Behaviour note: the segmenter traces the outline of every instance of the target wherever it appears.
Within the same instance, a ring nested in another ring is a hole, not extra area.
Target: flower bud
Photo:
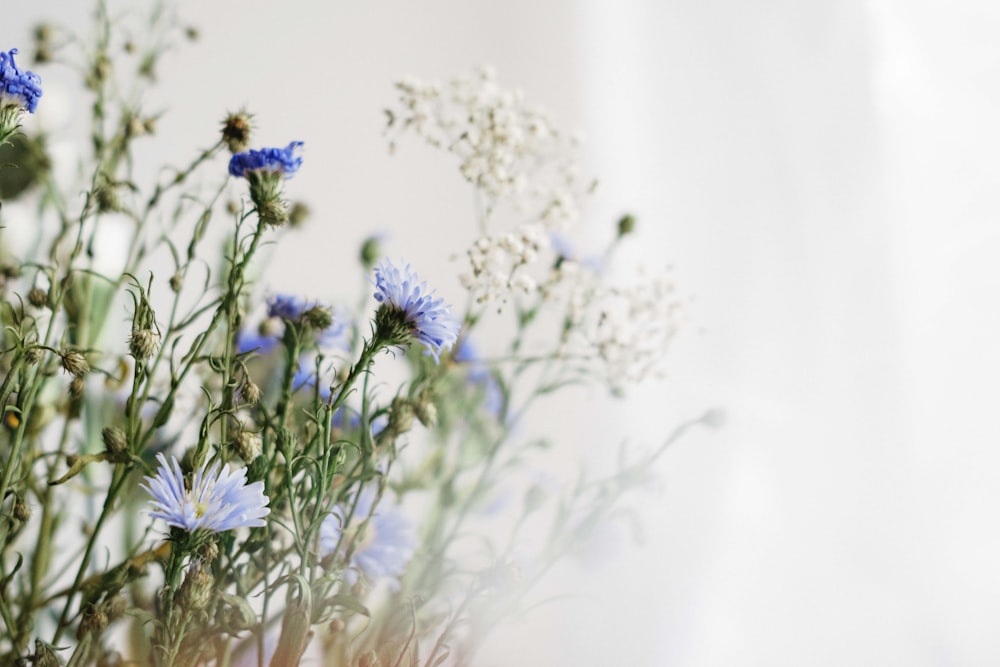
[[[62,353],[62,365],[64,370],[77,378],[81,378],[90,372],[90,366],[85,356],[77,350],[67,350]]]
[[[76,399],[82,397],[85,387],[85,380],[81,377],[77,376],[72,379],[69,386],[69,393],[72,398]]]
[[[333,316],[332,312],[329,308],[322,306],[315,306],[303,312],[301,317],[303,322],[316,329],[321,331],[332,325],[333,321]]]
[[[35,639],[35,653],[33,659],[33,663],[35,667],[61,667],[62,663],[56,654],[52,646],[39,639]]]
[[[189,569],[182,584],[175,595],[175,602],[186,611],[199,611],[205,609],[211,601],[214,590],[214,579],[211,574],[201,569],[199,563]]]
[[[99,635],[107,627],[109,620],[106,612],[91,604],[84,609],[82,618],[78,627],[77,638],[81,640],[89,634]]]
[[[298,227],[302,225],[309,216],[311,212],[308,206],[300,202],[295,202],[289,211],[288,216],[289,225],[292,227]]]
[[[43,352],[41,348],[35,347],[30,347],[25,350],[25,362],[30,365],[37,364],[41,359]]]
[[[31,514],[31,510],[28,504],[24,501],[23,497],[19,495],[16,495],[12,510],[13,517],[23,524],[30,520]]]
[[[116,426],[109,426],[102,429],[102,438],[108,458],[112,462],[120,463],[128,460],[128,445],[126,435],[122,429]]]
[[[261,389],[252,379],[246,378],[243,385],[242,392],[244,398],[249,405],[253,406],[259,403],[261,396]]]
[[[235,154],[245,151],[249,148],[250,139],[250,135],[252,127],[252,116],[242,109],[241,111],[234,113],[230,113],[223,122],[222,138],[230,152]]]
[[[178,270],[169,280],[169,286],[171,290],[175,293],[179,293],[183,285],[183,278],[182,274]]]
[[[28,293],[28,300],[31,305],[37,308],[43,308],[48,306],[48,292],[45,290],[38,287],[33,287]]]
[[[437,423],[437,419],[438,415],[436,406],[428,397],[424,396],[414,404],[415,415],[422,425],[428,428],[433,428]]]
[[[217,543],[214,539],[210,539],[200,547],[198,553],[201,560],[207,564],[210,564],[218,558],[220,551]]]
[[[149,328],[133,330],[129,340],[129,347],[131,355],[138,361],[144,361],[150,358],[155,352],[159,344],[160,336]]]
[[[235,435],[231,444],[232,448],[235,452],[245,463],[250,464],[261,454],[262,447],[261,440],[258,434],[240,429]]]
[[[617,224],[618,238],[621,238],[634,232],[636,219],[632,214],[624,214],[619,220]]]

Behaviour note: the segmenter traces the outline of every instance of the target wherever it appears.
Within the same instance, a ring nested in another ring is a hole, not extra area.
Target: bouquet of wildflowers
[[[615,248],[634,231],[630,215],[609,226],[608,248],[592,256],[577,250],[572,234],[579,207],[595,185],[575,166],[575,143],[517,93],[503,89],[488,68],[443,84],[401,80],[386,119],[391,150],[414,138],[452,155],[476,196],[477,237],[454,252],[465,303],[449,303],[419,277],[420,258],[383,257],[380,236],[366,240],[352,269],[367,275],[365,298],[335,293],[315,297],[271,292],[263,277],[264,247],[300,227],[306,207],[288,200],[289,179],[311,162],[297,137],[278,147],[255,147],[253,116],[244,110],[225,114],[221,133],[192,148],[190,164],[143,174],[135,158],[156,135],[156,121],[136,103],[168,41],[185,35],[171,12],[156,4],[142,30],[124,28],[99,2],[94,37],[89,41],[44,24],[35,32],[34,68],[79,63],[90,101],[90,129],[75,170],[54,170],[45,127],[20,128],[45,100],[42,78],[24,67],[30,54],[0,52],[0,198],[35,216],[18,248],[0,240],[0,659],[3,665],[296,665],[308,654],[315,664],[374,666],[467,665],[497,622],[522,610],[539,578],[615,512],[620,495],[642,478],[663,447],[601,476],[558,489],[536,467],[550,437],[524,431],[524,417],[567,386],[604,385],[614,397],[653,372],[676,331],[680,304],[667,277],[654,274],[622,287],[608,282]],[[121,271],[102,268],[97,241],[109,226],[126,239]],[[1,235],[15,231],[4,204]],[[521,539],[536,524],[542,539]]]

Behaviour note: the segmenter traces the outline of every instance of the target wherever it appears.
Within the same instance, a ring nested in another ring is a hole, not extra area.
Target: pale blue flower
[[[454,355],[454,361],[468,366],[467,380],[470,384],[481,388],[483,392],[483,406],[487,413],[494,417],[499,418],[504,404],[504,398],[502,389],[496,379],[482,359],[477,347],[473,343],[470,337],[465,336]]]
[[[170,465],[162,453],[156,456],[160,465],[155,476],[144,478],[146,483],[141,485],[152,497],[151,517],[164,520],[168,525],[191,532],[199,529],[220,532],[242,527],[261,527],[266,525],[263,518],[270,513],[268,497],[263,494],[264,484],[261,480],[247,485],[247,468],[241,468],[233,472],[227,467],[217,463],[208,471],[204,465],[195,472],[190,487],[186,487],[184,475],[176,458],[172,457]]]
[[[15,65],[14,56],[19,51],[15,48],[7,52],[0,51],[0,107],[13,105],[32,113],[36,110],[39,98],[42,94],[41,81],[39,76],[29,71],[23,71]]]
[[[252,149],[248,151],[234,154],[230,159],[229,168],[229,173],[236,177],[247,177],[249,173],[256,172],[277,173],[289,178],[298,171],[302,163],[302,157],[297,154],[298,149],[304,145],[302,141],[293,141],[284,148],[266,148],[258,150]]]
[[[370,487],[361,492],[349,524],[345,528],[344,524],[352,503],[346,503],[337,507],[322,522],[320,532],[320,552],[323,557],[332,554],[341,540],[342,533],[346,533],[340,549],[351,548],[350,567],[345,573],[345,580],[353,584],[359,571],[371,580],[383,578],[398,579],[403,573],[415,550],[416,542],[413,524],[401,512],[382,503],[371,512],[376,495]]]
[[[460,325],[450,314],[450,309],[441,298],[434,298],[434,294],[407,263],[400,269],[387,259],[383,259],[374,269],[375,299],[383,305],[380,309],[382,317],[377,314],[376,320],[393,324],[393,320],[400,319],[407,333],[424,344],[437,362],[441,352],[455,344],[458,337]],[[395,331],[383,333],[389,340],[389,344],[399,344],[403,342],[395,338]]]

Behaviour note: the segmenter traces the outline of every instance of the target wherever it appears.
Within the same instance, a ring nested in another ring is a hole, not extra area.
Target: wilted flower
[[[416,542],[412,523],[400,512],[381,504],[373,510],[376,494],[369,488],[361,492],[348,525],[344,525],[351,508],[351,503],[342,504],[324,519],[320,532],[320,550],[323,557],[335,552],[343,532],[345,538],[340,548],[351,548],[350,567],[361,571],[370,579],[389,577],[395,578],[401,576],[413,554]],[[356,579],[356,575],[351,569],[344,574],[347,580]]]
[[[152,496],[153,509],[149,513],[152,518],[163,519],[167,524],[190,532],[200,529],[216,532],[221,532],[241,527],[260,527],[265,525],[263,518],[269,514],[268,497],[263,494],[264,485],[262,481],[247,484],[247,471],[245,467],[233,472],[227,467],[217,464],[207,471],[205,464],[196,471],[189,489],[185,484],[185,479],[177,460],[173,456],[170,465],[162,453],[156,456],[160,464],[155,477],[145,477],[145,484],[140,485]]]
[[[404,345],[411,336],[424,344],[437,361],[442,350],[449,348],[457,341],[460,325],[450,314],[450,309],[441,298],[434,299],[434,294],[407,263],[402,269],[395,267],[389,259],[383,259],[375,268],[375,299],[382,304],[375,316],[376,334],[385,345]]]

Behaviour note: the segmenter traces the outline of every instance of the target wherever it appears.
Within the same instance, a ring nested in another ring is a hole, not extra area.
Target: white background
[[[1000,100],[1000,6],[992,2],[671,0],[636,2],[587,0],[262,2],[182,2],[181,15],[202,30],[202,41],[176,50],[160,69],[163,91],[146,102],[151,113],[169,108],[159,125],[168,142],[150,143],[152,158],[182,161],[213,140],[223,113],[244,104],[256,114],[262,146],[305,140],[306,164],[289,189],[315,211],[307,230],[276,247],[273,287],[319,295],[339,290],[337,266],[353,262],[359,240],[373,228],[391,230],[390,252],[408,254],[442,293],[458,295],[447,239],[469,234],[471,199],[448,159],[410,143],[389,159],[381,134],[381,109],[393,101],[390,83],[406,73],[437,80],[492,62],[501,79],[586,136],[586,166],[604,182],[585,223],[598,228],[628,209],[638,214],[648,261],[673,260],[682,292],[696,297],[688,332],[672,355],[670,382],[646,388],[596,431],[566,435],[597,456],[615,434],[631,432],[637,442],[654,443],[670,424],[710,406],[725,409],[726,427],[687,438],[662,461],[660,493],[645,496],[646,546],[625,546],[596,570],[566,569],[551,585],[579,591],[579,601],[555,605],[500,632],[483,665],[994,665],[1000,663],[1000,559],[997,413],[1000,345],[997,197]],[[29,45],[29,25],[42,16],[82,22],[85,2],[5,2],[1,46]],[[55,85],[42,104],[59,97],[58,82],[72,80],[53,69],[40,72]],[[63,86],[63,100],[73,110],[77,89]]]

